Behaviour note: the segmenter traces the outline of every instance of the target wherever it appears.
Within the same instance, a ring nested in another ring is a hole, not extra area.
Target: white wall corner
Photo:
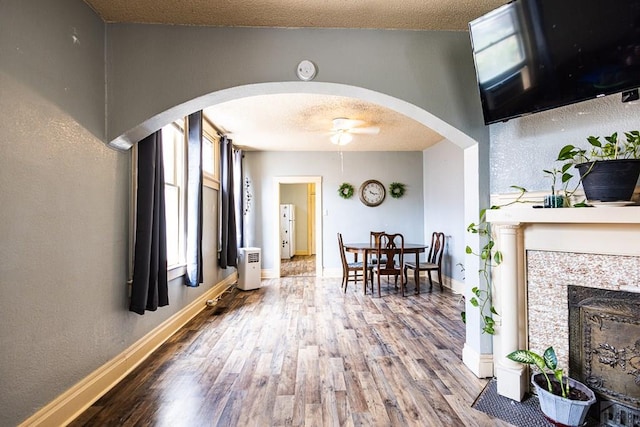
[[[456,280],[450,277],[446,276],[445,277],[443,281],[445,282],[445,287],[449,287],[453,293],[464,295],[465,291],[465,283]],[[447,281],[449,284],[449,286],[446,286]]]
[[[493,354],[480,354],[473,348],[466,344],[463,347],[462,359],[464,364],[479,378],[488,378],[493,376]]]

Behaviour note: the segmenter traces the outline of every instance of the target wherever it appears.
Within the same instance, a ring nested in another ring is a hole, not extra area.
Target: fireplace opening
[[[606,426],[623,426],[640,427],[640,294],[622,291],[617,291],[577,286],[568,286],[569,317],[569,375],[585,384],[595,392],[599,402],[593,406],[589,416]]]

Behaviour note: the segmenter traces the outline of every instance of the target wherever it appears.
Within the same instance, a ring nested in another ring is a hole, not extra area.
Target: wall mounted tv
[[[470,34],[485,123],[489,124],[614,93],[631,91],[640,87],[640,0],[515,0],[469,23]]]

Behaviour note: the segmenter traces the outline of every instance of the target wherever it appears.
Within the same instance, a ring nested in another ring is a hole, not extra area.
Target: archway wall
[[[107,140],[113,147],[126,148],[153,131],[177,118],[209,105],[238,97],[269,93],[306,92],[339,94],[370,100],[400,111],[431,127],[464,149],[478,141],[488,142],[488,129],[483,123],[475,80],[468,33],[464,32],[326,29],[230,28],[126,24],[108,24],[107,29],[107,115],[106,128]],[[313,82],[299,82],[294,71],[301,59],[309,59],[317,65],[318,72]]]

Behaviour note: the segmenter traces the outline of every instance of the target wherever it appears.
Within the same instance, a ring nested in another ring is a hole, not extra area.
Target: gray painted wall
[[[108,26],[108,140],[111,141],[161,113],[167,112],[141,127],[150,131],[175,119],[179,112],[170,108],[187,102],[191,111],[208,106],[206,95],[220,90],[257,83],[297,81],[294,70],[301,59],[311,59],[319,67],[315,82],[339,83],[369,89],[407,101],[438,117],[478,141],[488,141],[487,128],[483,125],[468,34],[464,32],[439,32],[372,30],[243,28],[215,28],[121,24]],[[132,133],[145,132],[139,129]]]
[[[249,234],[255,233],[255,241],[248,242],[249,246],[261,247],[263,254],[263,269],[274,269],[274,245],[271,225],[276,219],[276,202],[273,192],[273,178],[287,176],[322,176],[322,188],[316,190],[322,192],[324,269],[341,269],[341,264],[337,247],[337,233],[342,232],[345,242],[368,242],[370,230],[382,230],[403,233],[407,242],[422,242],[424,238],[423,213],[424,204],[422,182],[422,152],[344,152],[342,163],[338,152],[245,152],[245,172],[252,182],[255,208],[251,214],[260,217],[262,221],[255,221],[256,230],[249,230]],[[367,207],[358,200],[357,191],[360,184],[369,179],[377,179],[387,186],[394,181],[405,183],[407,188],[404,198],[396,199],[388,196],[379,207]],[[343,182],[351,183],[357,190],[352,199],[341,199],[337,192],[338,188]]]
[[[205,267],[205,284],[192,290],[176,282],[170,283],[170,306],[140,316],[128,311],[127,273],[130,170],[130,154],[113,151],[104,144],[104,84],[103,65],[104,25],[83,2],[76,0],[47,1],[1,0],[0,7],[0,382],[0,426],[16,425],[131,345],[204,292],[228,273],[219,271],[215,265],[216,243],[215,229],[205,235],[203,252],[208,262]],[[206,217],[216,216],[217,194],[209,189],[204,193]]]
[[[126,272],[128,241],[129,154],[108,150],[103,143],[149,118],[193,97],[238,84],[294,80],[293,69],[301,58],[317,61],[320,81],[341,82],[381,91],[414,103],[443,118],[479,140],[488,140],[489,130],[481,125],[467,34],[353,30],[216,29],[133,25],[108,25],[108,133],[105,129],[104,58],[105,26],[81,0],[1,0],[0,5],[0,309],[0,409],[0,426],[17,424],[123,350],[202,293],[224,274],[208,264],[205,270],[207,284],[193,290],[171,283],[170,306],[141,317],[127,311]],[[342,230],[347,240],[360,239],[372,228],[398,229],[411,239],[422,240],[425,234],[422,179],[423,161],[416,153],[344,153],[344,172],[337,153],[248,153],[255,199],[251,212],[264,216],[263,221],[248,220],[256,234],[248,244],[267,248],[272,234],[262,226],[274,220],[271,175],[323,175],[325,261],[328,267],[339,267],[334,233]],[[639,104],[620,104],[618,95],[491,126],[491,172],[493,192],[505,191],[514,183],[534,189],[547,188],[539,172],[569,139],[574,142],[591,134],[638,128]],[[344,180],[357,185],[370,177],[388,183],[395,179],[409,184],[405,199],[390,199],[378,208],[365,208],[357,199],[343,200],[335,192]],[[188,48],[188,41],[200,49],[197,66],[180,64]],[[206,214],[215,215],[215,193],[205,192]],[[210,232],[205,244],[208,259],[214,258],[216,237]],[[176,117],[170,110],[158,120],[167,123]],[[165,62],[166,54],[176,55],[176,62]],[[190,81],[177,80],[185,72]]]
[[[464,264],[465,250],[465,238],[466,226],[464,222],[464,150],[449,141],[444,141],[424,151],[424,169],[425,217],[424,221],[426,234],[425,241],[429,242],[433,231],[441,231],[445,233],[446,239],[446,248],[443,260],[443,274],[459,282],[463,282],[465,276],[458,263]]]

